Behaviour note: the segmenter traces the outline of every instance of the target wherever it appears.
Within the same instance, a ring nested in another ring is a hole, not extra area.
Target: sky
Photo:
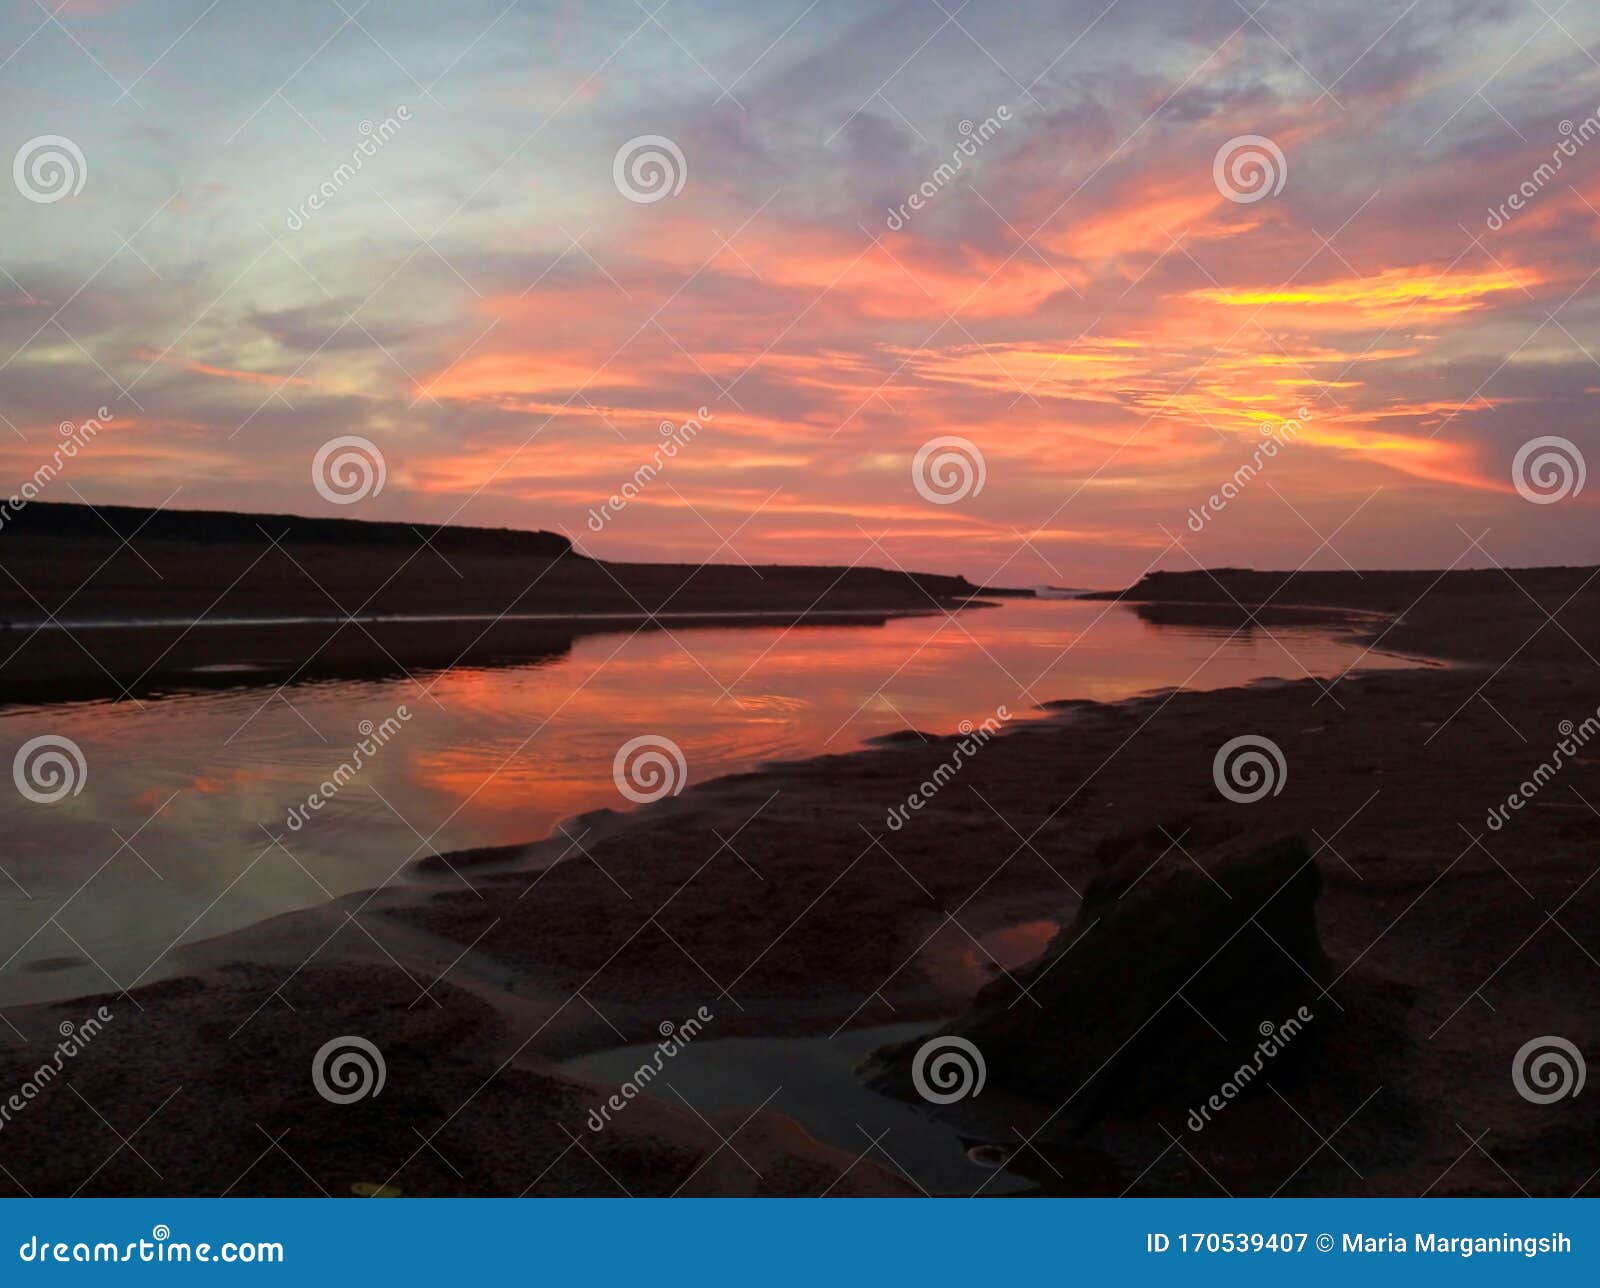
[[[1429,567],[1600,563],[1599,481],[1579,486],[1600,447],[1600,11],[1572,0],[1314,0],[973,0],[554,3],[496,0],[0,0],[0,212],[0,493],[50,471],[37,499],[252,510],[561,530],[598,558],[894,565],[1019,585],[1117,586],[1154,567]],[[63,423],[87,444],[62,461]]]

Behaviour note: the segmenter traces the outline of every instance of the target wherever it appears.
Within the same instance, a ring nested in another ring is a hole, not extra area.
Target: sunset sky
[[[1599,479],[1556,504],[1531,504],[1513,485],[1513,458],[1530,438],[1559,435],[1600,468],[1600,10],[1557,0],[1267,0],[970,0],[576,3],[390,0],[0,0],[0,102],[5,160],[43,135],[67,138],[83,155],[82,189],[59,200],[30,199],[14,176],[0,190],[0,492],[14,489],[56,450],[59,426],[110,410],[114,420],[39,497],[561,529],[604,558],[891,564],[1026,584],[1116,585],[1153,566],[1366,567],[1600,562]],[[330,437],[354,434],[378,445],[388,474],[381,494],[336,506],[312,487],[312,458]],[[930,503],[913,483],[917,449],[948,434],[968,439],[983,456],[984,487],[952,504]],[[681,191],[630,201],[613,175],[619,150],[641,135],[670,139],[684,158]],[[1213,163],[1241,135],[1267,139],[1283,156],[1282,189],[1230,200]],[[699,407],[705,426],[600,532],[586,520]],[[1199,534],[1185,520],[1289,418],[1299,432]],[[375,140],[354,177],[332,178],[364,139]],[[967,139],[959,174],[934,178]]]

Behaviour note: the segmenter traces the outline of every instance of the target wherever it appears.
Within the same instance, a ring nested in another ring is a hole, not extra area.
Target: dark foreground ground
[[[701,1115],[654,1086],[596,1132],[585,1116],[616,1088],[588,1086],[556,1069],[560,1057],[655,1038],[660,1024],[710,1010],[707,1036],[810,1034],[911,1019],[969,1035],[989,1057],[983,1095],[941,1110],[1049,1194],[1594,1194],[1600,1165],[1600,1096],[1533,1101],[1518,1092],[1512,1062],[1529,1040],[1558,1035],[1592,1060],[1600,1053],[1600,742],[1581,746],[1600,700],[1600,588],[1593,569],[1515,573],[1276,577],[1251,573],[1159,578],[1136,589],[1150,621],[1205,621],[1258,631],[1242,604],[1329,604],[1379,613],[1361,620],[1377,645],[1451,660],[1429,670],[1061,707],[978,750],[898,832],[885,815],[953,756],[953,738],[915,739],[711,782],[651,807],[578,819],[556,843],[432,862],[431,885],[353,897],[179,953],[178,977],[130,993],[7,1012],[0,1092],[34,1079],[59,1030],[104,1004],[115,1019],[0,1128],[0,1192],[46,1194],[359,1194],[377,1183],[425,1194],[917,1193],[884,1150],[824,1147],[772,1111]],[[1068,927],[1033,967],[990,968],[982,995],[947,969],[948,949],[1039,918]],[[383,1052],[387,1081],[378,1097],[336,1106],[312,1088],[311,1061],[326,1040],[360,1034]],[[1245,805],[1223,797],[1212,775],[1217,749],[1245,733],[1273,740],[1287,767],[1279,793]],[[1300,1005],[1314,1017],[1197,1131],[1188,1116],[1254,1048],[1256,1022],[1278,1023]],[[1551,757],[1565,735],[1574,748],[1497,831],[1485,819]],[[886,1052],[862,1075],[906,1095],[904,1053]]]

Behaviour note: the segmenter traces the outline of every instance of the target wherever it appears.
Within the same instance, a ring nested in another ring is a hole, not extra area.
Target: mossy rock
[[[941,1032],[971,1041],[983,1057],[989,1087],[1063,1107],[1055,1126],[1068,1130],[1106,1115],[1140,1114],[1200,1104],[1240,1070],[1287,1020],[1294,1036],[1278,1040],[1256,1074],[1262,1082],[1291,1074],[1314,1046],[1320,985],[1329,971],[1314,919],[1321,875],[1304,842],[1296,836],[1249,852],[1217,855],[1201,866],[1175,852],[1154,870],[1125,872],[1088,890],[1079,913],[1034,963],[981,989],[967,1014]],[[876,1051],[862,1069],[872,1087],[917,1101],[912,1063],[925,1038]]]

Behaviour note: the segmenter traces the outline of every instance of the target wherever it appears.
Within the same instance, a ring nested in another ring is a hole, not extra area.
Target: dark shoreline
[[[195,623],[182,628],[157,625],[22,628],[0,631],[0,656],[9,646],[17,654],[0,672],[0,707],[111,699],[137,699],[172,694],[335,680],[426,679],[449,669],[513,667],[558,660],[585,637],[689,627],[739,629],[779,626],[800,629],[877,626],[899,617],[994,606],[985,600],[964,600],[890,608],[854,607],[797,612],[792,609],[628,611],[553,614],[533,620],[515,615],[436,620],[396,615],[337,620]]]
[[[450,667],[528,663],[561,655],[583,634],[681,621],[739,627],[759,612],[764,623],[826,625],[980,606],[979,588],[962,577],[858,567],[609,563],[580,554],[559,534],[328,519],[35,503],[14,516],[0,537],[0,705],[143,696],[185,689],[337,678],[375,678]],[[55,626],[50,623],[151,621],[183,623],[159,627]],[[457,620],[437,621],[443,604]]]

